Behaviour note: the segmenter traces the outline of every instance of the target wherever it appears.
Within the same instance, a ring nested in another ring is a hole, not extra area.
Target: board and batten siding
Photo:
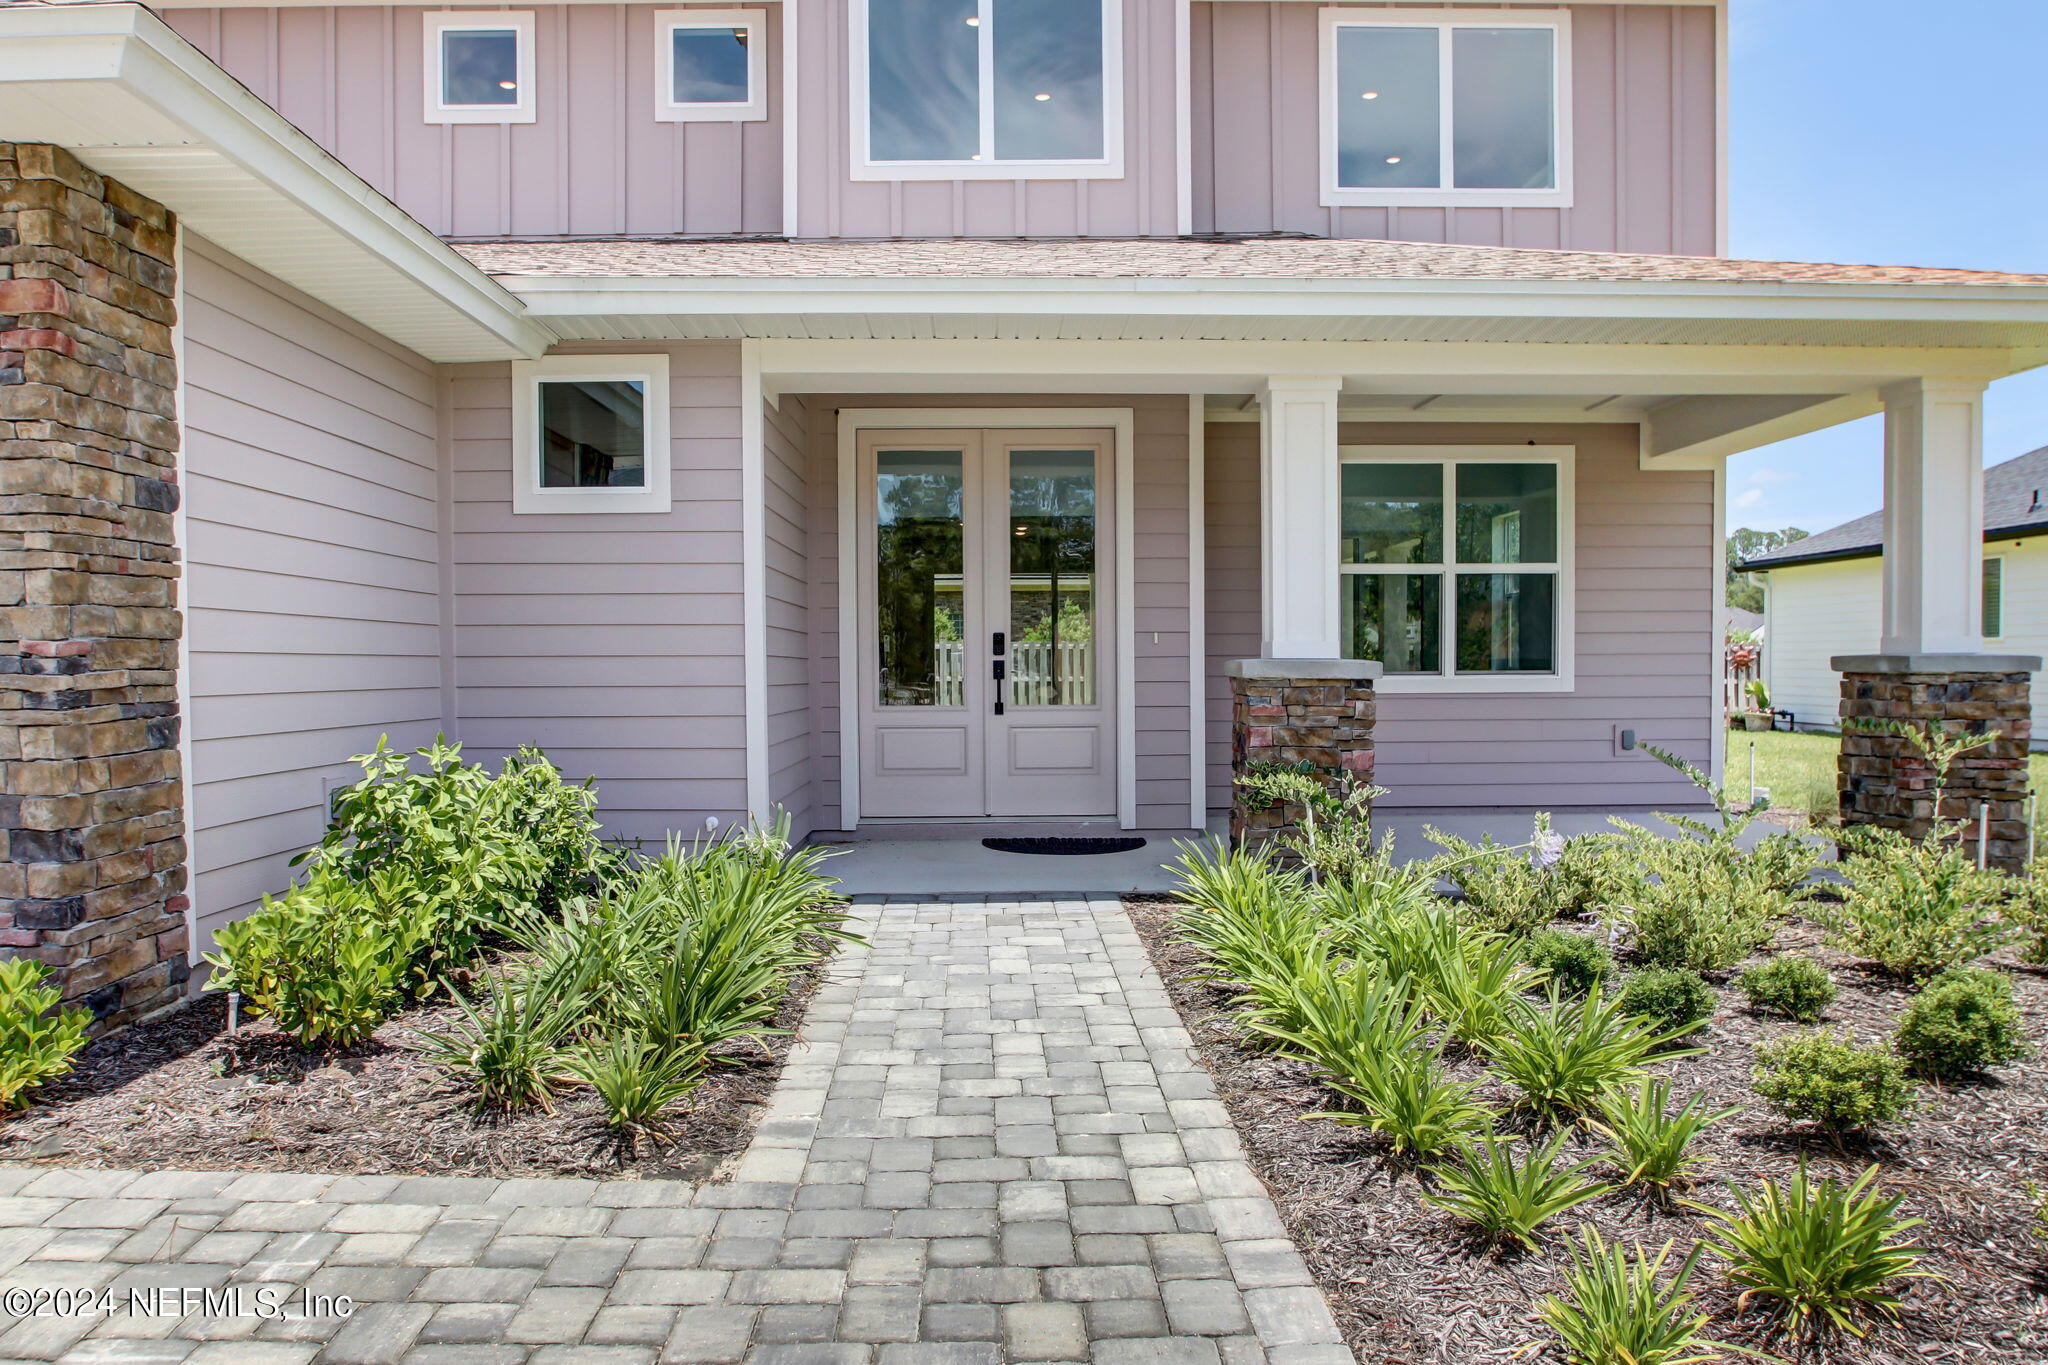
[[[695,833],[708,815],[730,822],[746,810],[743,634],[740,350],[734,342],[578,346],[574,353],[666,353],[670,356],[672,507],[660,514],[514,514],[511,509],[511,378],[506,364],[448,366],[452,468],[453,664],[458,728],[468,754],[491,763],[522,744],[539,745],[571,778],[595,777],[608,834],[659,842],[667,832]]]
[[[1118,683],[1135,689],[1135,760],[1138,827],[1157,830],[1186,830],[1189,804],[1189,663],[1187,399],[1180,395],[889,395],[806,397],[810,421],[809,509],[811,785],[816,829],[844,829],[840,776],[841,753],[838,492],[838,413],[843,408],[1101,407],[1133,409],[1132,505],[1123,511],[1133,548],[1133,609],[1130,622],[1135,677]]]
[[[1193,5],[1192,53],[1193,226],[1197,232],[1303,232],[1322,236],[1656,253],[1713,254],[1717,240],[1716,15],[1712,6],[1571,4],[1574,200],[1568,208],[1324,207],[1320,202],[1319,4],[1230,2]]]
[[[1642,471],[1636,427],[1630,425],[1342,424],[1341,444],[1572,445],[1576,453],[1576,686],[1571,693],[1380,693],[1374,734],[1377,782],[1391,791],[1382,804],[1398,808],[1695,806],[1702,798],[1684,779],[1640,753],[1616,754],[1613,730],[1623,726],[1703,767],[1708,765],[1718,702],[1717,555],[1712,474],[1702,471]],[[1222,668],[1229,660],[1257,657],[1260,643],[1259,430],[1255,422],[1210,423],[1207,437],[1208,505],[1209,800],[1219,810],[1229,802],[1230,705]]]
[[[439,525],[434,372],[427,362],[189,234],[184,271],[185,516],[194,908],[202,951],[220,926],[290,884],[289,858],[322,837],[328,791],[359,774],[347,760],[387,737],[399,749],[427,743],[442,726]]]
[[[810,596],[807,555],[810,462],[808,412],[803,398],[787,395],[778,402],[763,401],[765,624],[770,802],[789,813],[794,837],[807,836],[814,829],[810,659]]]
[[[767,14],[769,117],[763,121],[666,123],[655,120],[655,12],[678,4],[543,4],[514,7],[535,15],[535,121],[521,124],[434,124],[424,119],[423,16],[442,8],[359,5],[164,9],[167,23],[359,175],[438,235],[459,237],[782,232],[781,3],[758,5]]]

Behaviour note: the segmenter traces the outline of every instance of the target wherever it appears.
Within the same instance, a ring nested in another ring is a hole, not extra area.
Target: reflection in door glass
[[[1096,658],[1095,654],[1096,482],[1094,450],[1013,451],[1010,456],[1010,565],[1011,699],[1014,705],[1088,706],[1096,703]]]
[[[880,703],[885,706],[963,706],[962,651],[964,628],[963,456],[959,451],[882,451],[877,453],[877,527],[876,602]]]

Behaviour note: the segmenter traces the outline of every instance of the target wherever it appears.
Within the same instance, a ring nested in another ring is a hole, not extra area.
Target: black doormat
[[[1021,837],[1017,838],[986,838],[982,840],[983,846],[995,851],[1023,854],[1065,856],[1110,854],[1134,851],[1145,846],[1146,839],[1131,837]]]

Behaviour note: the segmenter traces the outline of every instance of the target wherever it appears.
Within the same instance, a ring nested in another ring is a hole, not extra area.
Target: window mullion
[[[1457,184],[1454,162],[1455,141],[1454,126],[1452,49],[1455,29],[1449,25],[1439,27],[1439,96],[1440,132],[1439,189],[1453,189]]]
[[[1439,594],[1439,676],[1453,676],[1455,672],[1455,627],[1458,547],[1456,541],[1456,460],[1443,460],[1442,465],[1441,503],[1443,516],[1443,544]]]
[[[994,46],[996,39],[993,18],[994,0],[978,0],[977,13],[979,21],[977,27],[978,38],[977,67],[979,95],[978,104],[978,135],[979,159],[986,163],[995,161],[994,62]]]

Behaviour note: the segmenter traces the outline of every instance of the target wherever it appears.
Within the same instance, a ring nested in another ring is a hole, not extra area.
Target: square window
[[[541,437],[541,486],[545,488],[639,488],[645,486],[645,384],[639,380],[543,379],[539,386]]]
[[[669,509],[668,361],[666,356],[569,355],[513,365],[513,509],[515,513],[661,513]]]
[[[534,121],[533,19],[530,13],[480,12],[443,12],[424,15],[425,122],[432,123],[513,123]]]
[[[765,120],[768,116],[765,71],[767,24],[764,10],[667,10],[656,13],[656,119],[663,122],[739,122]]]

